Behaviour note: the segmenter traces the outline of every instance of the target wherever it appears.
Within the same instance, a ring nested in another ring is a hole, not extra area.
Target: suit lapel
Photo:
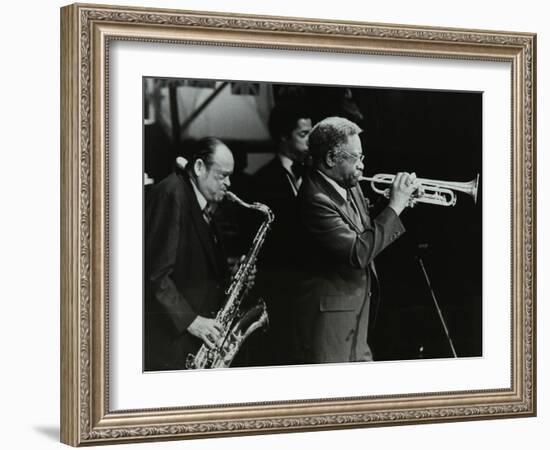
[[[364,229],[371,228],[372,226],[370,218],[367,210],[365,201],[359,186],[358,186],[351,189],[352,194],[355,201],[355,203],[358,208],[361,219]]]
[[[366,202],[359,185],[351,190],[353,196],[359,209],[360,214],[364,229],[372,228],[372,223],[369,215],[367,209]],[[374,261],[369,264],[372,274],[374,280],[374,284],[378,286],[379,283],[376,269]],[[375,304],[378,301],[378,296],[373,296]]]
[[[353,219],[348,213],[346,207],[346,201],[334,188],[331,184],[320,175],[317,171],[313,170],[310,175],[312,179],[319,187],[323,191],[328,195],[335,205],[343,219],[347,223],[357,232],[361,232],[362,231],[358,228]]]

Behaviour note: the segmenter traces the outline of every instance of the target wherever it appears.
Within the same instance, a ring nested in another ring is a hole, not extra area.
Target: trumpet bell
[[[443,189],[447,189],[464,193],[472,197],[475,203],[477,203],[477,197],[479,181],[479,174],[477,174],[476,178],[468,182],[456,182],[436,180],[422,179],[418,179],[425,190],[428,189],[432,189],[436,190]]]
[[[474,202],[475,203],[477,203],[477,198],[479,182],[479,175],[478,173],[476,177],[473,181],[474,183],[472,190],[472,194]]]

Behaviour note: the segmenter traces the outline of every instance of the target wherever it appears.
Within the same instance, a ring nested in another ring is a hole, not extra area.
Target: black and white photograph
[[[483,357],[482,246],[483,92],[382,87],[268,83],[251,80],[216,80],[147,76],[143,80],[143,370],[147,372],[196,369],[281,366]]]
[[[60,94],[45,102],[21,96],[20,81],[9,84],[19,106],[3,108],[28,130],[13,136],[39,138],[35,159],[20,151],[24,163],[5,166],[7,175],[19,174],[6,192],[20,192],[22,167],[37,170],[29,201],[15,209],[32,217],[23,243],[33,253],[35,239],[57,251],[59,307],[31,313],[30,351],[23,352],[16,338],[10,346],[28,366],[12,373],[19,380],[53,365],[60,404],[56,415],[51,381],[41,376],[25,388],[24,398],[13,388],[12,410],[37,417],[35,433],[11,433],[34,442],[48,433],[52,445],[141,444],[164,449],[183,439],[193,448],[217,446],[267,448],[325,448],[341,445],[409,446],[464,448],[487,442],[509,449],[521,448],[543,429],[544,356],[537,352],[545,328],[537,326],[544,308],[537,280],[544,215],[537,217],[537,179],[544,181],[537,151],[537,123],[543,50],[541,9],[528,4],[530,13],[505,5],[460,5],[452,10],[435,2],[386,4],[267,2],[203,2],[57,6],[53,33],[43,33],[59,56],[55,77],[41,79],[40,97],[57,83]],[[16,291],[31,286],[40,305],[56,259],[49,258],[36,282],[9,282]],[[58,168],[44,164],[44,143],[52,129],[59,142]],[[40,114],[36,133],[29,133],[29,106],[47,106],[59,102],[59,114]],[[16,248],[9,265],[27,277],[29,263],[18,240],[11,238]],[[45,351],[48,334],[41,323],[54,323],[60,358]],[[50,213],[57,214],[59,244],[48,239],[42,224]],[[23,53],[52,60],[39,39]],[[41,195],[53,186],[59,207],[52,209]],[[36,80],[36,58],[21,59]],[[7,304],[27,305],[13,292]],[[7,329],[13,339],[23,335],[18,326]],[[30,406],[45,394],[47,408]],[[17,228],[26,229],[22,220],[12,220]]]

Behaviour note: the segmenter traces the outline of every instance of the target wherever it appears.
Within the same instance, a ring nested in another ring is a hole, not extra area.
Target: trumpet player
[[[306,272],[300,286],[298,300],[296,304],[298,321],[297,342],[298,359],[305,363],[318,363],[364,361],[372,361],[373,355],[368,343],[369,320],[375,317],[378,302],[377,291],[377,280],[373,262],[376,256],[406,231],[399,217],[409,204],[411,197],[420,186],[414,173],[398,173],[393,182],[388,205],[374,218],[369,217],[366,206],[366,202],[358,183],[364,169],[364,156],[359,135],[362,131],[357,125],[346,119],[338,117],[329,117],[316,124],[309,135],[309,148],[313,163],[312,169],[304,179],[298,197]]]
[[[224,198],[230,186],[230,177],[233,173],[234,163],[232,152],[221,140],[214,138],[204,138],[198,142],[185,168],[178,166],[173,173],[152,188],[145,207],[145,272],[144,365],[146,371],[184,369],[187,355],[196,352],[203,342],[211,348],[220,338],[220,328],[214,318],[224,299],[224,292],[230,273],[215,221],[211,212]]]

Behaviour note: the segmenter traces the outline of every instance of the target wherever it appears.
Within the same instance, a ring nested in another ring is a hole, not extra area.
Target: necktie
[[[216,241],[216,244],[218,240],[217,236],[217,232],[215,228],[214,224],[212,221],[212,212],[208,205],[202,210],[203,217],[209,228],[210,233],[215,243]]]
[[[207,205],[203,208],[202,212],[204,220],[205,218],[206,223],[210,225],[212,219],[212,215],[208,205]]]

